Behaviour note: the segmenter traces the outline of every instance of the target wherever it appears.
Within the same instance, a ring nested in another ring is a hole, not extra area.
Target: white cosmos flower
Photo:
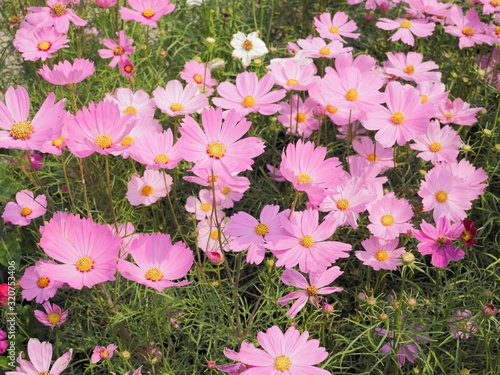
[[[233,57],[241,59],[243,67],[248,67],[253,59],[263,56],[269,52],[263,41],[259,37],[259,31],[250,33],[247,37],[243,32],[239,32],[233,35],[233,37],[230,43],[233,48],[235,48],[232,54]]]

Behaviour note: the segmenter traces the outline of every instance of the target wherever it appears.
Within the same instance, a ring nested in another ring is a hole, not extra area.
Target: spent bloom
[[[415,41],[413,35],[420,37],[426,37],[432,35],[435,27],[434,23],[430,22],[426,19],[414,19],[410,20],[405,18],[400,18],[393,20],[386,18],[380,18],[376,25],[378,27],[384,30],[392,30],[399,29],[387,40],[394,41],[400,40],[404,43],[413,46]]]
[[[115,344],[110,344],[106,347],[95,347],[92,354],[91,359],[91,363],[96,364],[94,363],[98,363],[101,359],[107,359],[112,357],[114,353],[114,351],[118,348]]]
[[[2,218],[7,222],[16,225],[25,226],[29,224],[31,220],[42,216],[46,213],[47,203],[46,196],[44,195],[34,196],[33,192],[26,190],[22,190],[16,194],[16,202],[8,202],[2,215]]]
[[[61,325],[65,322],[68,314],[68,310],[63,312],[60,306],[51,303],[47,301],[43,304],[44,310],[45,308],[46,313],[40,310],[35,310],[34,313],[36,319],[43,324],[47,326],[53,327]]]
[[[160,198],[165,197],[171,189],[172,181],[172,177],[164,172],[162,172],[152,169],[146,169],[142,177],[136,174],[133,174],[127,186],[127,192],[126,197],[130,204],[134,206],[137,206],[142,204],[148,206],[156,202]]]
[[[252,60],[263,56],[269,52],[263,41],[259,37],[259,31],[255,31],[247,35],[241,32],[234,34],[230,43],[234,49],[232,55],[234,58],[241,59],[243,67],[245,68],[249,66]]]
[[[68,48],[69,39],[63,34],[56,31],[54,27],[41,27],[29,26],[23,27],[23,24],[17,32],[14,40],[14,44],[16,48],[22,55],[25,60],[32,61],[40,60],[44,61],[62,48]]]
[[[171,13],[175,8],[175,4],[171,4],[169,0],[128,0],[128,4],[133,10],[123,7],[120,10],[121,18],[124,20],[135,21],[148,26],[157,27],[157,21],[164,15]]]
[[[86,59],[75,59],[73,64],[66,60],[55,65],[52,70],[47,65],[43,65],[41,69],[37,72],[47,81],[55,85],[68,85],[75,84],[82,81],[94,73],[95,69],[93,62]]]
[[[361,242],[361,244],[366,251],[356,251],[355,255],[359,260],[363,261],[363,264],[370,266],[377,271],[381,269],[392,270],[396,270],[398,266],[402,264],[400,259],[401,255],[405,253],[405,248],[397,248],[399,243],[399,239],[385,240],[373,236],[369,236],[371,237]]]
[[[133,39],[127,39],[125,31],[121,30],[122,31],[117,32],[118,40],[117,42],[112,39],[105,39],[101,42],[108,48],[98,50],[100,57],[104,59],[113,58],[109,64],[110,68],[115,68],[117,64],[125,59],[129,54],[133,53],[136,47],[132,47]]]
[[[476,319],[471,316],[472,312],[466,308],[464,311],[456,310],[453,316],[448,319],[450,331],[450,335],[454,338],[467,339],[478,330],[477,323]]]
[[[72,2],[69,0],[46,0],[48,7],[28,7],[27,10],[34,13],[26,15],[26,19],[29,23],[38,27],[48,27],[53,26],[58,33],[67,33],[71,22],[78,26],[84,26],[88,23],[76,15],[75,10],[65,7]]]
[[[348,19],[348,16],[343,12],[336,12],[333,16],[329,13],[324,13],[314,18],[314,25],[321,38],[324,38],[332,40],[338,40],[345,43],[345,40],[341,37],[358,38],[361,34],[352,32],[358,28],[354,21]]]

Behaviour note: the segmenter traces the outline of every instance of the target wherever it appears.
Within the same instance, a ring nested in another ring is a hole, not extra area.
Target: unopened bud
[[[332,313],[334,311],[334,307],[332,305],[325,302],[322,303],[322,308],[324,313]]]
[[[466,153],[471,151],[472,149],[473,148],[469,145],[464,144],[462,147],[463,152],[467,152]]]
[[[483,129],[482,134],[483,132],[484,136],[490,137],[492,135],[492,131],[489,129]]]
[[[214,45],[216,42],[215,38],[211,37],[207,37],[205,40],[205,42],[209,45]]]
[[[410,306],[416,306],[417,302],[416,299],[412,298],[410,298],[407,300],[407,304]]]
[[[367,305],[372,306],[376,305],[377,302],[376,298],[372,297],[368,297],[366,300]]]
[[[404,263],[409,264],[413,263],[415,260],[415,256],[411,252],[407,252],[403,254],[401,258]]]
[[[384,313],[382,313],[378,315],[379,320],[383,320],[382,321],[387,319],[388,317],[388,315]]]

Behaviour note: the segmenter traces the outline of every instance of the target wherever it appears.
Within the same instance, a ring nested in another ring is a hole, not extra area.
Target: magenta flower
[[[125,32],[124,30],[117,32],[118,42],[116,42],[112,39],[105,39],[101,42],[109,49],[101,49],[97,51],[102,59],[113,58],[109,64],[110,67],[113,68],[120,62],[127,58],[127,56],[133,53],[136,47],[132,47],[133,39],[127,39]]]
[[[172,80],[167,83],[166,88],[160,87],[156,88],[153,92],[153,97],[156,104],[159,109],[170,116],[188,115],[196,112],[209,105],[207,94],[200,94],[197,85],[191,84],[183,88],[182,83],[177,80]]]
[[[123,7],[120,9],[120,13],[123,20],[135,21],[147,26],[157,27],[157,21],[164,15],[173,12],[175,5],[170,3],[169,0],[128,0],[129,6],[135,10],[133,10]]]
[[[16,33],[14,44],[16,48],[22,55],[25,60],[34,61],[40,59],[44,61],[48,58],[52,58],[52,54],[63,48],[69,48],[67,44],[69,41],[65,35],[56,31],[54,27],[43,27],[27,26],[25,27],[21,27]]]
[[[332,218],[327,218],[319,225],[319,210],[308,209],[302,212],[293,212],[292,216],[288,220],[288,214],[283,213],[279,216],[279,220],[284,230],[276,234],[269,234],[266,238],[269,248],[278,259],[276,265],[290,268],[299,265],[300,271],[305,273],[314,272],[328,267],[340,258],[346,258],[350,255],[346,254],[352,249],[351,245],[335,241],[327,241],[333,234],[337,227],[336,220]]]
[[[450,335],[455,339],[459,338],[462,339],[469,339],[471,335],[478,331],[477,322],[475,318],[471,316],[472,312],[466,308],[464,311],[456,310],[453,317],[451,317],[448,319],[450,331]]]
[[[54,261],[38,260],[34,266],[27,267],[19,282],[22,289],[22,297],[27,300],[30,301],[34,299],[38,303],[42,303],[53,297],[59,288],[63,286],[63,283],[55,279],[50,275],[43,271],[41,265],[44,263],[49,263],[56,264]]]
[[[42,235],[39,245],[43,248],[46,254],[63,264],[40,263],[41,271],[53,276],[56,280],[67,283],[75,289],[80,289],[84,286],[91,287],[96,284],[106,281],[115,280],[114,274],[116,269],[116,258],[120,249],[121,237],[114,235],[105,225],[95,224],[92,220],[64,213],[56,213],[52,219],[40,228]]]
[[[435,62],[431,61],[423,62],[423,54],[415,52],[408,52],[408,54],[387,52],[388,61],[383,64],[386,68],[386,73],[391,74],[407,81],[413,81],[419,84],[426,81],[436,82],[440,82],[441,78],[441,72],[431,72],[431,70],[439,69],[439,66]]]
[[[140,163],[147,165],[147,169],[174,169],[182,159],[181,155],[182,151],[178,143],[174,144],[173,141],[173,134],[171,129],[168,129],[161,133],[147,133],[143,136],[135,140],[129,151],[132,158]]]
[[[26,19],[29,23],[38,27],[47,27],[54,26],[56,31],[63,34],[67,33],[71,22],[78,26],[84,26],[88,23],[76,15],[75,11],[65,6],[72,2],[69,0],[46,0],[48,7],[28,7],[27,10],[34,13],[26,15]]]
[[[334,58],[342,54],[352,51],[352,47],[348,47],[344,48],[343,43],[338,40],[334,40],[327,44],[324,39],[316,37],[309,39],[298,39],[297,44],[302,48],[301,53],[301,57],[320,58]]]
[[[452,25],[444,27],[445,32],[460,38],[459,41],[459,48],[471,47],[476,44],[483,44],[483,43],[491,45],[494,41],[493,37],[486,34],[486,24],[481,22],[475,8],[470,9],[464,17],[462,8],[455,4],[451,10],[451,14],[450,18]]]
[[[275,79],[275,83],[281,86],[286,90],[305,91],[319,81],[320,77],[316,75],[317,69],[314,63],[310,63],[304,64],[292,58],[277,60],[272,62],[268,68]]]
[[[4,375],[42,374],[60,375],[67,367],[71,359],[73,349],[71,349],[58,358],[51,367],[50,364],[52,356],[52,344],[49,342],[41,342],[35,338],[31,338],[29,341],[27,346],[28,356],[31,361],[32,362],[22,359],[22,352],[20,352],[17,361],[20,366],[17,366],[15,371],[7,371]]]
[[[401,233],[405,233],[413,227],[408,221],[413,217],[413,212],[410,205],[406,199],[397,199],[392,191],[376,201],[368,208],[370,224],[367,227],[374,236],[386,240],[396,239]]]
[[[258,112],[264,115],[271,115],[279,110],[279,105],[274,103],[284,98],[286,91],[281,89],[270,92],[275,82],[273,75],[268,73],[259,80],[256,74],[252,72],[242,72],[236,78],[236,85],[226,82],[219,83],[217,90],[221,98],[213,98],[213,104],[224,109],[233,109],[242,116],[252,112]]]
[[[377,271],[381,269],[392,270],[396,270],[398,266],[402,264],[401,261],[400,256],[405,253],[405,247],[397,248],[399,244],[399,240],[398,238],[386,241],[371,235],[369,238],[361,242],[361,244],[366,251],[356,251],[355,255],[359,260],[363,261],[363,264],[370,266]]]
[[[439,121],[443,124],[448,124],[452,123],[454,124],[461,125],[470,126],[477,122],[476,115],[479,111],[483,109],[482,107],[470,108],[470,104],[466,102],[459,98],[457,98],[452,102],[451,100],[447,100],[444,104],[438,106],[436,116]]]
[[[113,6],[117,4],[118,0],[95,0],[96,5],[100,6],[105,8]]]
[[[290,99],[290,104],[285,102],[280,103],[281,108],[279,112],[280,114],[277,118],[280,123],[285,127],[288,128],[287,133],[293,134],[297,134],[302,137],[310,137],[313,131],[318,129],[320,125],[320,121],[315,116],[315,111],[318,106],[315,100],[311,98],[307,98],[304,102],[299,95],[293,95]]]
[[[68,314],[68,310],[63,312],[60,306],[51,303],[47,301],[43,304],[44,310],[45,308],[46,314],[40,310],[35,310],[34,313],[35,318],[41,323],[47,326],[53,327],[61,325],[65,322]]]
[[[51,140],[54,133],[61,130],[63,124],[63,119],[65,114],[64,107],[64,100],[55,103],[56,94],[50,93],[43,103],[39,110],[32,120],[29,120],[30,108],[30,98],[26,89],[19,85],[15,90],[12,86],[6,91],[5,98],[6,105],[0,101],[0,147],[5,148],[11,148],[27,150],[37,150],[47,141]]]
[[[458,261],[463,258],[465,254],[463,250],[454,246],[451,240],[459,238],[464,229],[464,227],[461,222],[450,225],[449,221],[446,217],[442,217],[436,221],[436,228],[424,221],[420,225],[421,230],[414,230],[414,235],[417,240],[421,242],[417,246],[421,255],[432,255],[431,264],[440,268],[445,268],[448,266],[450,259],[454,261]]]
[[[160,172],[153,169],[148,169],[144,171],[143,178],[136,174],[133,174],[127,186],[127,192],[126,197],[130,204],[134,206],[137,206],[142,204],[148,206],[156,202],[160,198],[167,196],[167,191],[170,192],[172,183],[173,182],[172,177],[164,172]]]
[[[33,192],[26,190],[22,190],[16,194],[16,202],[8,202],[2,215],[2,218],[7,222],[16,225],[25,226],[29,224],[31,220],[42,216],[46,213],[47,203],[46,196],[44,195],[34,196]]]
[[[172,244],[170,235],[159,233],[141,234],[131,244],[130,252],[135,264],[129,262],[122,259],[118,259],[118,269],[121,275],[128,279],[153,288],[160,292],[167,287],[188,285],[190,282],[186,280],[175,282],[170,280],[179,279],[187,275],[194,261],[193,253],[184,243],[180,242]]]
[[[9,343],[7,339],[8,336],[6,332],[2,330],[0,330],[0,354],[2,354],[6,352],[9,345]]]
[[[342,36],[350,38],[359,38],[360,34],[358,33],[352,33],[358,28],[354,21],[349,21],[348,16],[343,12],[336,12],[333,16],[329,13],[323,13],[314,18],[314,25],[321,38],[324,38],[332,40],[338,40],[344,43],[347,42],[342,37]]]
[[[115,344],[110,344],[106,347],[95,347],[92,354],[91,359],[91,363],[96,364],[94,363],[98,363],[101,359],[107,359],[112,357],[114,353],[114,351],[118,348]]]
[[[429,334],[420,334],[412,336],[408,333],[400,334],[399,340],[391,340],[380,348],[381,353],[387,353],[396,351],[397,363],[401,368],[407,360],[411,363],[414,363],[418,356],[420,350],[418,346],[428,343]],[[393,332],[388,332],[385,329],[375,328],[376,333],[381,336],[386,336],[394,339],[395,333]],[[410,330],[414,334],[422,330],[423,326],[417,326]],[[395,341],[397,342],[397,347],[396,345]]]
[[[184,70],[180,72],[180,77],[189,84],[196,84],[198,87],[201,93],[206,93],[210,96],[214,91],[213,86],[217,85],[217,81],[211,77],[211,71],[206,65],[195,60],[192,60],[185,63]]]
[[[64,85],[75,84],[82,81],[94,73],[95,68],[94,63],[86,59],[75,59],[72,65],[68,60],[55,64],[52,71],[46,64],[37,72],[47,81],[55,85]]]
[[[128,77],[131,82],[135,81],[133,80],[135,79],[131,76],[135,73],[135,66],[127,56],[119,60],[119,68],[122,75]]]
[[[290,268],[285,270],[281,276],[281,280],[284,284],[301,288],[302,290],[290,293],[276,301],[283,307],[289,302],[295,299],[297,299],[286,313],[292,320],[296,316],[301,309],[305,306],[308,300],[313,306],[319,307],[319,303],[321,299],[318,295],[330,294],[336,292],[340,292],[344,289],[340,287],[325,287],[330,284],[343,273],[337,265],[332,268],[310,273],[309,277],[310,281],[309,283],[302,274],[295,270]]]
[[[415,144],[411,144],[410,147],[415,150],[421,151],[417,156],[424,160],[429,161],[435,165],[440,162],[452,162],[456,161],[462,142],[460,137],[456,131],[446,124],[442,129],[440,124],[437,120],[432,120],[426,133],[422,135],[415,137]]]
[[[387,39],[391,41],[396,41],[400,40],[404,43],[413,46],[414,44],[414,39],[413,35],[420,37],[426,37],[432,35],[436,25],[426,19],[415,19],[409,20],[405,18],[400,18],[393,20],[386,18],[380,18],[376,25],[378,27],[384,30],[393,30],[398,29],[395,34]]]
[[[249,130],[251,123],[234,111],[229,111],[223,122],[222,117],[222,109],[204,109],[201,116],[203,130],[193,118],[189,116],[185,117],[179,130],[181,134],[180,142],[185,160],[195,162],[197,167],[212,169],[215,174],[236,174],[245,170],[252,170],[251,166],[254,162],[253,159],[264,152],[264,146],[263,141],[255,137],[240,138]]]

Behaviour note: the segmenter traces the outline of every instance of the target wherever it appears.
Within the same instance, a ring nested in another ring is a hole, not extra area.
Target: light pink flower
[[[44,61],[48,58],[52,58],[52,54],[63,48],[69,48],[67,44],[69,41],[65,35],[56,31],[54,27],[42,27],[29,26],[25,27],[21,27],[16,33],[14,44],[16,48],[22,55],[25,60],[32,61],[40,60]]]
[[[198,247],[206,253],[210,253],[214,250],[216,251],[221,248],[220,244],[222,243],[223,250],[227,250],[226,246],[231,239],[229,235],[226,234],[227,225],[229,221],[226,217],[219,221],[220,227],[220,232],[216,222],[213,217],[209,217],[200,221],[197,226],[198,237],[197,238],[197,243]]]
[[[67,33],[71,22],[78,26],[84,26],[88,23],[76,15],[75,11],[66,7],[71,2],[68,0],[46,0],[48,7],[28,7],[27,10],[34,13],[26,15],[26,19],[29,23],[38,27],[49,27],[54,26],[56,31],[59,33]]]
[[[407,81],[413,81],[417,83],[421,83],[426,81],[437,82],[441,81],[441,72],[431,72],[431,70],[439,69],[439,66],[433,61],[422,62],[423,60],[423,54],[415,52],[408,52],[408,54],[387,52],[388,61],[383,64],[386,68],[386,73],[391,74]]]
[[[472,312],[466,308],[464,311],[457,310],[454,312],[454,316],[450,317],[447,321],[449,322],[450,334],[454,339],[469,339],[471,335],[478,331],[477,320],[472,316]]]
[[[117,104],[122,115],[127,114],[133,114],[139,117],[144,117],[153,118],[155,110],[155,103],[144,90],[138,90],[134,92],[130,89],[121,87],[116,89],[115,94],[106,93],[105,101],[111,101]]]
[[[318,295],[330,294],[336,292],[340,292],[344,289],[340,287],[325,287],[330,284],[343,273],[337,265],[329,269],[321,270],[309,274],[309,283],[302,274],[295,270],[290,268],[285,270],[281,276],[281,280],[284,284],[301,288],[302,290],[290,293],[276,301],[283,307],[289,302],[295,299],[297,299],[286,313],[292,320],[305,305],[308,301],[314,306],[319,307],[319,303],[321,299]]]
[[[96,5],[100,6],[105,8],[113,6],[117,4],[118,0],[95,0]]]
[[[51,303],[47,301],[43,304],[44,310],[45,308],[46,314],[40,310],[35,310],[34,315],[37,320],[46,326],[55,327],[63,324],[68,314],[68,310],[63,312],[60,306]]]
[[[435,16],[430,18],[434,21],[439,21],[449,16],[452,4],[446,2],[444,3],[438,0],[408,0],[404,2],[409,3],[410,7],[405,7],[406,12],[408,12],[412,17],[419,18],[424,18],[427,16]]]
[[[304,64],[292,58],[277,60],[273,60],[268,68],[271,73],[274,77],[277,84],[281,86],[286,90],[305,91],[320,80],[320,77],[316,75],[317,69],[314,63],[310,63]]]
[[[214,91],[213,86],[217,85],[217,81],[211,77],[211,71],[206,65],[195,60],[192,60],[185,63],[184,70],[180,72],[180,77],[189,84],[196,84],[198,87],[201,93],[206,93],[210,96]]]
[[[106,347],[95,347],[92,354],[91,359],[91,363],[96,364],[94,363],[98,363],[101,359],[107,359],[112,357],[114,353],[114,351],[118,348],[115,344],[110,344]]]
[[[173,141],[173,134],[171,129],[168,129],[161,133],[148,133],[141,137],[136,139],[129,150],[131,158],[141,163],[147,165],[147,169],[174,169],[182,159],[181,155],[182,151],[178,143],[174,144]]]
[[[397,199],[392,191],[376,201],[368,208],[370,224],[367,227],[374,236],[386,240],[398,238],[399,234],[404,233],[413,228],[409,221],[413,216],[413,212],[410,205],[406,199]]]
[[[186,211],[195,214],[197,220],[202,220],[211,217],[214,209],[213,204],[214,204],[213,199],[212,191],[207,189],[202,189],[199,193],[199,199],[193,196],[188,197],[186,203],[185,207]],[[220,195],[216,195],[215,210],[218,215],[223,215],[220,205]]]
[[[368,137],[360,137],[359,140],[353,140],[352,145],[354,149],[363,159],[371,165],[377,164],[381,166],[381,173],[395,166],[393,159],[394,155],[394,150],[391,146],[387,148],[382,146],[379,142],[373,141]],[[349,157],[349,161],[353,158],[359,157],[354,155]]]
[[[442,124],[448,124],[452,123],[454,124],[461,125],[470,126],[477,122],[476,115],[479,111],[483,109],[482,107],[470,108],[470,103],[464,102],[461,98],[457,98],[452,102],[451,100],[447,100],[444,104],[438,106],[436,116]]]
[[[104,59],[113,58],[109,64],[110,68],[115,68],[118,63],[123,61],[128,57],[126,56],[133,53],[136,47],[132,47],[133,39],[127,39],[125,31],[122,30],[116,33],[118,37],[118,41],[116,42],[112,39],[105,39],[101,42],[108,48],[98,50],[100,57]]]
[[[158,108],[163,112],[171,116],[188,115],[196,112],[209,105],[207,94],[200,94],[197,85],[191,84],[183,88],[182,83],[177,80],[172,80],[167,83],[166,88],[160,87],[156,88],[153,92],[153,98]]]
[[[25,226],[29,224],[31,220],[42,216],[46,213],[47,203],[46,196],[44,195],[34,196],[33,191],[25,190],[16,193],[16,202],[8,202],[2,215],[2,218],[7,222],[16,225]]]
[[[232,178],[228,178],[226,179],[222,178],[218,185],[216,193],[221,196],[221,206],[223,209],[234,208],[234,202],[240,201],[243,197],[245,191],[249,189],[250,185],[250,180],[243,176],[232,176]],[[226,181],[223,183],[224,179]]]
[[[439,162],[452,162],[456,161],[462,142],[460,137],[456,131],[446,124],[442,129],[440,124],[437,120],[432,120],[426,133],[422,135],[415,137],[415,144],[411,144],[410,147],[415,150],[421,151],[417,156],[424,160],[429,161],[435,165]]]
[[[192,251],[182,242],[172,244],[170,235],[159,233],[141,234],[132,242],[130,252],[135,263],[133,264],[122,259],[118,259],[118,269],[121,275],[128,279],[153,288],[160,292],[167,287],[178,286],[184,286],[191,283],[186,280],[175,282],[171,281],[186,276],[193,264],[194,259]]]
[[[382,269],[391,270],[396,270],[401,264],[400,256],[406,252],[404,247],[398,248],[399,242],[398,238],[386,241],[371,235],[369,238],[361,242],[361,244],[366,251],[356,251],[355,255],[359,260],[363,261],[363,264],[370,266],[377,271]]]
[[[360,114],[359,111],[354,111],[345,107],[338,106],[338,100],[327,93],[328,87],[336,82],[336,78],[331,79],[329,77],[322,79],[309,89],[309,95],[318,105],[315,111],[328,116],[333,123],[340,126],[349,124],[357,120]]]
[[[34,266],[27,267],[19,282],[22,289],[22,297],[29,301],[35,299],[35,302],[40,303],[46,301],[54,296],[59,288],[63,286],[63,282],[54,279],[53,277],[42,270],[41,264],[46,263],[56,264],[52,261],[38,260]]]
[[[142,177],[136,174],[133,174],[127,186],[127,192],[126,197],[130,204],[134,206],[140,205],[142,204],[148,206],[156,202],[160,198],[167,196],[167,191],[170,192],[172,183],[172,177],[164,172],[160,172],[153,169],[146,169]]]
[[[426,19],[415,19],[409,20],[405,18],[397,18],[395,21],[387,18],[380,18],[376,25],[378,27],[384,30],[393,30],[397,29],[399,30],[387,39],[391,41],[396,41],[400,40],[404,43],[413,46],[414,44],[414,39],[413,35],[420,37],[426,37],[432,35],[436,25]]]
[[[94,73],[95,70],[94,63],[86,59],[75,59],[73,64],[66,60],[55,65],[52,70],[46,65],[37,71],[46,81],[55,85],[64,85],[75,84],[82,81]]]
[[[313,131],[319,129],[320,121],[314,117],[315,112],[314,112],[318,105],[314,99],[308,97],[304,102],[299,95],[292,95],[290,99],[290,104],[285,102],[280,103],[281,108],[279,112],[280,114],[277,118],[282,125],[287,128],[287,133],[292,134],[297,134],[302,137],[310,137]]]
[[[468,199],[473,200],[477,199],[481,195],[488,184],[483,184],[488,178],[488,176],[484,170],[484,169],[480,167],[476,169],[470,162],[463,158],[460,162],[446,163],[448,164],[442,163],[443,167],[448,169],[452,172],[454,176],[460,178],[465,185],[465,191]]]
[[[338,40],[344,43],[347,42],[342,37],[342,36],[350,38],[359,38],[360,34],[352,32],[358,27],[354,21],[349,21],[348,16],[343,12],[336,12],[333,16],[329,13],[323,13],[314,18],[314,25],[321,38],[326,38],[332,40]]]
[[[455,4],[451,10],[451,14],[450,19],[453,25],[444,27],[445,32],[460,38],[459,41],[459,48],[471,47],[476,44],[483,44],[483,43],[491,45],[494,40],[492,37],[486,34],[486,24],[481,22],[475,8],[470,9],[464,17],[462,8]]]
[[[296,42],[302,48],[301,52],[301,56],[305,57],[318,58],[334,58],[342,54],[352,51],[352,47],[344,47],[342,43],[338,40],[331,41],[330,43],[326,43],[324,39],[315,37],[311,39],[300,39]]]
[[[128,5],[135,10],[132,10],[121,6],[120,12],[122,19],[126,20],[139,22],[143,25],[149,25],[147,26],[157,27],[157,22],[163,15],[171,13],[175,8],[175,4],[171,4],[168,0],[128,0]]]
[[[422,103],[428,102],[432,104],[435,109],[446,102],[448,97],[449,92],[444,90],[446,90],[444,83],[438,82],[424,81],[417,84],[417,89],[420,93],[422,98]]]

